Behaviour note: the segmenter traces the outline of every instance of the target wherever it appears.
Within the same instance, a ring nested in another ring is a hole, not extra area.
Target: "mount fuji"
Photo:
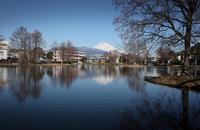
[[[93,48],[107,52],[115,50],[117,50],[117,49],[108,43],[104,42],[102,42],[98,44]]]
[[[87,56],[91,56],[99,54],[97,55],[101,54],[100,55],[106,54],[105,53],[110,51],[117,50],[116,48],[115,48],[111,45],[107,43],[103,42],[96,45],[96,46],[92,48],[86,47],[77,47],[77,50],[80,51],[85,52]]]

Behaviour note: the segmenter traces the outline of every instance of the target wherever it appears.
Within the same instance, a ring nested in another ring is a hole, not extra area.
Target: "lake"
[[[71,66],[55,66],[5,67],[0,67],[0,128],[3,130],[12,129],[17,129],[36,130],[40,129],[45,130],[67,130],[114,130],[147,129],[160,129],[164,130],[175,129],[200,129],[200,92],[191,90],[172,88],[165,86],[154,84],[144,81],[144,75],[161,75],[178,73],[180,69],[176,69],[168,67],[158,67],[130,68],[117,66],[101,65],[73,65]]]

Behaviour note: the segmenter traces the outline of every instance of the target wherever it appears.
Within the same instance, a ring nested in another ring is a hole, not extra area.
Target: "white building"
[[[53,61],[60,62],[62,61],[61,55],[59,50],[54,50],[53,53]]]
[[[76,61],[80,61],[82,58],[86,57],[86,53],[85,52],[81,52],[78,51],[74,52],[73,52],[68,55],[72,58],[72,59]]]
[[[65,54],[65,57],[67,57],[74,61],[79,61],[83,58],[86,57],[86,53],[85,52],[81,52],[75,51],[73,52],[71,52],[67,54]],[[62,62],[63,58],[62,60],[61,51],[59,50],[54,50],[53,53],[53,61],[60,62]]]
[[[8,58],[8,54],[9,48],[8,41],[4,41],[0,42],[0,60],[4,60]]]

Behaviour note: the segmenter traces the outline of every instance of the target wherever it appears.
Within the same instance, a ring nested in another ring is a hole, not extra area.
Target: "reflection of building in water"
[[[1,86],[5,85],[8,81],[8,74],[7,70],[8,72],[7,68],[0,68],[0,86]]]
[[[75,65],[73,66],[55,66],[51,68],[50,67],[50,71],[53,73],[48,72],[49,75],[52,79],[52,84],[59,86],[57,85],[61,86],[60,85],[64,87],[69,87],[67,88],[71,87],[72,84],[75,79],[77,79],[77,78],[79,75],[79,67]]]
[[[120,75],[119,67],[113,67],[94,65],[75,65],[73,66],[55,66],[49,69],[51,69],[49,72],[51,71],[53,73],[49,73],[49,76],[54,79],[54,83],[58,83],[65,86],[70,86],[72,82],[78,78],[85,79],[90,79],[94,80],[100,84],[105,85],[106,85],[121,76]]]
[[[106,85],[112,82],[115,78],[116,77],[108,76],[101,75],[99,76],[93,77],[93,81],[94,80],[98,83],[102,85]]]
[[[121,77],[126,78],[129,86],[129,87],[135,91],[139,92],[144,90],[145,83],[143,77],[143,71],[140,70],[142,69],[135,69],[123,67],[116,66],[92,65],[88,65],[82,64],[84,65],[65,66],[55,66],[51,68],[48,69],[50,69],[48,73],[48,74],[53,80],[52,79],[52,84],[54,84],[54,86],[64,86],[68,87],[72,86],[72,83],[77,79],[90,79],[96,82],[101,85],[107,85],[115,81]]]
[[[53,73],[53,77],[59,77],[61,74],[61,69],[64,67],[62,66],[56,66],[52,68]]]

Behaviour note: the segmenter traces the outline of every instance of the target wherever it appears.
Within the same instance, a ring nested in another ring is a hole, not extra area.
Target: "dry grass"
[[[195,87],[199,87],[200,89],[200,77],[196,77],[189,75],[183,75],[179,76],[167,76],[151,77],[145,77],[145,80],[153,83],[164,85],[178,87],[189,87],[187,88]]]

